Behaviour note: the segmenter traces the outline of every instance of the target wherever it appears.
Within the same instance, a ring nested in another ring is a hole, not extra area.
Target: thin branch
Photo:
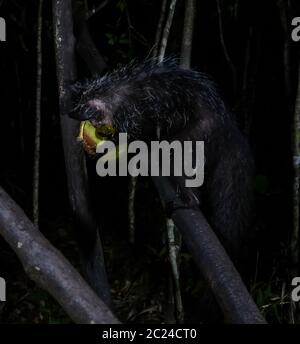
[[[94,15],[103,9],[111,0],[105,0],[101,2],[97,7],[92,9],[92,10],[87,13],[86,18],[87,19],[89,19]]]
[[[299,193],[300,175],[300,64],[299,62],[298,77],[298,86],[295,105],[293,125],[293,164],[294,170],[293,193],[293,229],[291,241],[291,254],[294,266],[295,272],[296,273],[298,272],[299,260],[299,215],[300,197]]]
[[[165,19],[166,10],[167,4],[167,0],[162,0],[160,15],[160,16],[157,28],[155,40],[153,51],[153,57],[157,57],[160,44],[161,37],[162,33],[163,23]]]
[[[194,22],[196,7],[196,1],[194,0],[186,0],[185,14],[183,31],[180,58],[181,56],[181,66],[184,68],[190,68],[191,61],[192,45],[194,26]]]
[[[225,42],[223,30],[223,24],[221,7],[220,0],[216,0],[217,5],[218,19],[219,24],[220,36],[221,45],[222,45],[225,58],[231,70],[233,78],[234,90],[236,93],[236,70],[234,65],[228,52],[228,50]]]
[[[289,5],[288,1],[283,1],[279,0],[277,3],[279,9],[281,22],[284,35],[283,58],[284,73],[285,91],[287,98],[290,112],[292,113],[293,109],[293,99],[291,99],[292,90],[291,73],[291,51],[290,46],[291,38],[290,40],[289,13]]]
[[[250,26],[245,53],[244,71],[243,75],[242,94],[241,99],[242,97],[242,103],[244,110],[244,132],[249,138],[251,127],[251,123],[250,108],[252,104],[253,98],[253,75],[250,77],[251,53],[252,28]]]
[[[181,245],[176,245],[175,234],[178,232],[174,224],[173,220],[167,218],[167,230],[169,249],[169,256],[171,267],[175,292],[176,314],[176,318],[179,324],[184,322],[184,313],[181,293],[180,284],[179,256]],[[177,234],[180,236],[180,233]]]
[[[40,0],[39,3],[38,15],[37,34],[37,65],[36,88],[36,108],[35,131],[35,136],[34,159],[33,184],[33,220],[34,224],[38,227],[39,219],[39,179],[40,147],[40,141],[41,119],[41,93],[42,71],[42,16],[43,0]]]
[[[130,177],[129,189],[128,206],[129,229],[129,240],[131,244],[133,244],[135,240],[135,211],[134,207],[135,203],[135,197],[136,191],[137,177]]]
[[[99,52],[90,35],[88,26],[86,18],[86,8],[80,0],[76,0],[73,2],[74,4],[73,16],[74,20],[74,30],[76,38],[76,50],[79,55],[83,58],[85,62],[89,67],[90,70],[93,75],[98,75],[104,71],[107,67],[106,63],[103,57]]]
[[[168,17],[166,21],[162,36],[160,49],[158,59],[159,57],[159,61],[162,62],[165,55],[167,45],[169,36],[170,30],[172,24],[175,11],[175,8],[177,0],[172,0],[169,8],[169,12]]]
[[[170,288],[170,292],[174,291],[175,288],[175,293],[172,293],[171,296],[174,300],[176,305],[177,317],[178,322],[182,323],[184,315],[180,287],[179,269],[178,262],[178,258],[179,250],[174,249],[174,245],[173,244],[175,236],[176,228],[172,219],[166,219],[167,234],[169,247],[169,256],[171,267],[171,273],[173,278],[174,286]],[[170,30],[172,24],[175,11],[176,1],[172,0],[170,5],[168,14],[160,44],[160,49],[158,58],[161,63],[165,56],[166,49],[168,41]],[[171,306],[174,302],[169,302]]]

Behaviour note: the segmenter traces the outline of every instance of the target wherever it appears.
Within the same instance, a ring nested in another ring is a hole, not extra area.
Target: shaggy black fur
[[[239,130],[232,116],[227,110],[216,89],[213,82],[203,74],[192,70],[182,69],[172,60],[160,64],[152,60],[136,65],[132,64],[120,70],[75,86],[77,97],[75,107],[71,117],[81,120],[89,119],[98,127],[104,124],[111,124],[120,132],[127,132],[129,139],[153,140],[203,140],[205,144],[205,177],[204,184],[200,189],[201,207],[211,225],[229,252],[235,255],[243,248],[250,224],[252,197],[252,160],[247,143]]]

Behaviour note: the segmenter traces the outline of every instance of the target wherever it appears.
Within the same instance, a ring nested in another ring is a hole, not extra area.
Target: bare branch
[[[164,203],[167,204],[173,203],[178,205],[182,204],[172,211],[171,217],[177,227],[180,231],[187,247],[194,258],[195,262],[212,291],[222,310],[227,320],[232,323],[239,323],[252,324],[265,323],[265,320],[257,308],[230,259],[214,233],[200,210],[189,209],[185,208],[179,196],[173,188],[169,180],[165,177],[151,177]]]
[[[70,84],[76,80],[75,41],[73,34],[72,7],[72,0],[53,0],[53,15],[56,50],[56,64],[58,81],[61,128],[66,169],[70,204],[75,220],[78,238],[82,250],[81,255],[83,272],[90,284],[102,299],[108,304],[110,304],[110,290],[106,274],[102,248],[96,218],[92,211],[88,185],[88,181],[86,165],[84,153],[81,145],[76,140],[79,130],[79,122],[69,118],[68,114],[71,110],[73,106],[70,90]]]
[[[157,57],[162,33],[163,24],[165,17],[167,4],[167,0],[162,0],[160,15],[160,16],[157,28],[155,40],[153,52],[153,57]]]
[[[137,181],[137,177],[130,177],[129,188],[128,207],[129,230],[129,240],[131,244],[134,244],[135,238],[135,208],[134,210],[135,203],[136,187]]]
[[[111,0],[105,0],[101,2],[97,7],[92,9],[92,10],[87,13],[86,18],[87,19],[89,19],[94,15],[103,9]]]
[[[185,14],[182,40],[181,49],[181,66],[185,68],[190,68],[191,60],[192,45],[194,26],[194,21],[196,8],[196,4],[195,0],[186,0]]]
[[[216,0],[217,6],[218,17],[220,34],[221,45],[222,45],[225,58],[231,70],[233,78],[234,89],[236,93],[236,70],[234,65],[228,52],[228,50],[225,42],[223,30],[223,24],[221,7],[220,0]]]
[[[165,55],[169,35],[171,26],[172,24],[175,11],[175,8],[177,0],[172,0],[170,5],[168,17],[163,31],[163,35],[161,40],[161,44],[159,54],[159,61],[162,61]]]
[[[167,219],[166,223],[167,229],[167,233],[169,249],[169,257],[174,285],[174,296],[176,307],[176,318],[178,323],[184,323],[184,312],[180,284],[180,255],[181,245],[176,245],[176,233],[180,238],[181,242],[181,235],[175,225],[172,219]]]
[[[88,286],[80,275],[58,250],[52,246],[49,242],[28,219],[21,208],[12,200],[4,190],[0,187],[0,233],[19,257],[28,276],[44,289],[50,293],[60,304],[70,317],[77,323],[92,324],[90,323],[101,324],[119,323],[118,321],[103,301],[98,298],[94,291]]]
[[[35,136],[34,159],[33,184],[33,220],[34,224],[38,227],[39,217],[39,174],[40,152],[40,138],[41,116],[41,92],[42,70],[42,16],[43,0],[40,0],[39,5],[38,13],[37,36],[37,65],[36,88],[36,108],[35,131]]]
[[[293,229],[291,241],[291,253],[292,259],[294,266],[295,271],[293,272],[296,274],[298,273],[299,257],[299,221],[300,213],[299,215],[300,197],[299,193],[300,175],[300,113],[300,64],[299,62],[298,82],[294,114],[293,125],[293,159],[294,157],[293,165],[294,169],[293,192]]]
[[[88,26],[86,18],[86,10],[80,0],[74,0],[75,7],[73,12],[74,18],[74,28],[76,39],[76,50],[79,55],[83,58],[85,62],[89,67],[92,74],[97,75],[105,70],[107,66],[102,56],[99,52],[92,39],[90,35]]]

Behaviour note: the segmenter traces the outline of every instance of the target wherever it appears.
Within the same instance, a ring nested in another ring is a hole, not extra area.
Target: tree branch
[[[160,48],[161,37],[162,33],[163,23],[165,19],[166,10],[167,4],[167,0],[162,0],[160,15],[160,16],[156,32],[156,34],[153,52],[152,54],[153,54],[152,56],[156,58],[158,56],[159,46]]]
[[[191,60],[192,45],[194,26],[194,20],[195,16],[196,6],[195,0],[186,0],[185,14],[183,31],[181,47],[181,52],[180,56],[181,60],[181,66],[184,68],[190,68]]]
[[[81,0],[75,0],[74,3],[75,5],[73,13],[74,19],[74,31],[76,38],[76,49],[77,53],[81,56],[93,75],[101,74],[107,67],[106,63],[94,43],[90,35],[86,18],[86,11]]]
[[[168,16],[166,21],[161,40],[161,43],[158,57],[160,62],[162,61],[165,55],[169,35],[171,26],[172,24],[175,11],[175,8],[177,0],[171,0]]]
[[[41,95],[42,73],[42,18],[43,0],[40,0],[39,3],[38,15],[37,34],[37,65],[36,88],[36,109],[35,132],[35,147],[34,151],[33,186],[33,222],[37,227],[39,223],[39,178],[40,170],[39,168],[40,164],[40,142],[41,120]]]
[[[77,323],[92,324],[90,323],[101,324],[119,323],[108,307],[97,296],[85,282],[75,269],[56,248],[53,247],[49,242],[28,219],[21,208],[12,200],[4,190],[0,187],[0,233],[19,257],[28,276],[40,286],[47,291],[57,300],[73,321]]]
[[[184,205],[181,207],[177,207],[173,212],[171,217],[177,227],[180,231],[186,244],[203,276],[211,289],[228,322],[240,324],[260,324],[265,323],[265,320],[257,308],[230,259],[214,233],[200,210],[188,209],[184,209]],[[165,204],[172,202],[178,205],[183,203],[166,177],[151,177],[161,197]]]
[[[91,209],[92,209],[88,187],[88,180],[84,153],[81,145],[76,140],[79,130],[79,122],[69,118],[68,114],[73,107],[71,94],[69,88],[71,83],[75,81],[76,77],[75,48],[74,50],[75,42],[73,34],[72,9],[71,0],[53,0],[53,23],[55,35],[57,75],[58,80],[60,115],[61,113],[61,129],[66,169],[71,209],[74,215],[78,238],[82,252],[82,265],[84,275],[97,293],[107,304],[110,304],[110,291],[107,279],[104,263],[103,253],[96,219]]]

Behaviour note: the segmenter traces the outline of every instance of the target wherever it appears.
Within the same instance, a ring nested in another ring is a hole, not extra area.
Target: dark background
[[[254,253],[250,260],[251,277],[249,286],[254,298],[270,322],[281,323],[290,322],[290,303],[287,294],[290,290],[291,270],[289,251],[292,228],[292,144],[293,111],[297,88],[300,42],[294,42],[290,39],[292,18],[300,15],[300,5],[295,1],[247,1],[235,0],[221,1],[224,40],[234,68],[234,74],[226,59],[220,37],[219,20],[215,1],[198,0],[193,44],[192,67],[212,76],[228,106],[234,112],[241,130],[248,136],[256,164],[256,205]],[[95,175],[94,161],[88,161],[95,208],[101,227],[108,272],[117,314],[125,321],[156,322],[165,320],[164,304],[167,287],[168,264],[165,243],[164,219],[158,198],[149,180],[141,179],[138,183],[136,209],[137,222],[135,246],[129,245],[127,210],[128,178],[100,178]],[[0,142],[0,184],[25,211],[32,218],[32,189],[36,79],[36,34],[38,1],[4,0],[0,2],[0,16],[5,18],[7,26],[7,42],[0,44],[0,101],[1,105]],[[51,1],[46,1],[43,10],[43,46],[42,113],[40,191],[40,230],[78,267],[78,251],[72,232],[60,132],[52,24]],[[153,45],[160,11],[160,1],[133,0],[123,1],[111,0],[108,5],[89,20],[90,32],[99,50],[111,69],[122,65],[135,58],[140,61],[147,56]],[[5,243],[0,240],[0,276],[7,280],[8,300],[0,317],[3,322],[44,323],[71,322],[48,295],[28,280],[15,256]],[[187,320],[194,320],[198,318],[194,305],[201,291],[197,272],[187,252],[183,248],[182,259],[182,289]],[[179,56],[184,7],[184,0],[178,0],[166,55]],[[80,79],[88,75],[79,57]],[[88,1],[91,7],[100,2]]]

